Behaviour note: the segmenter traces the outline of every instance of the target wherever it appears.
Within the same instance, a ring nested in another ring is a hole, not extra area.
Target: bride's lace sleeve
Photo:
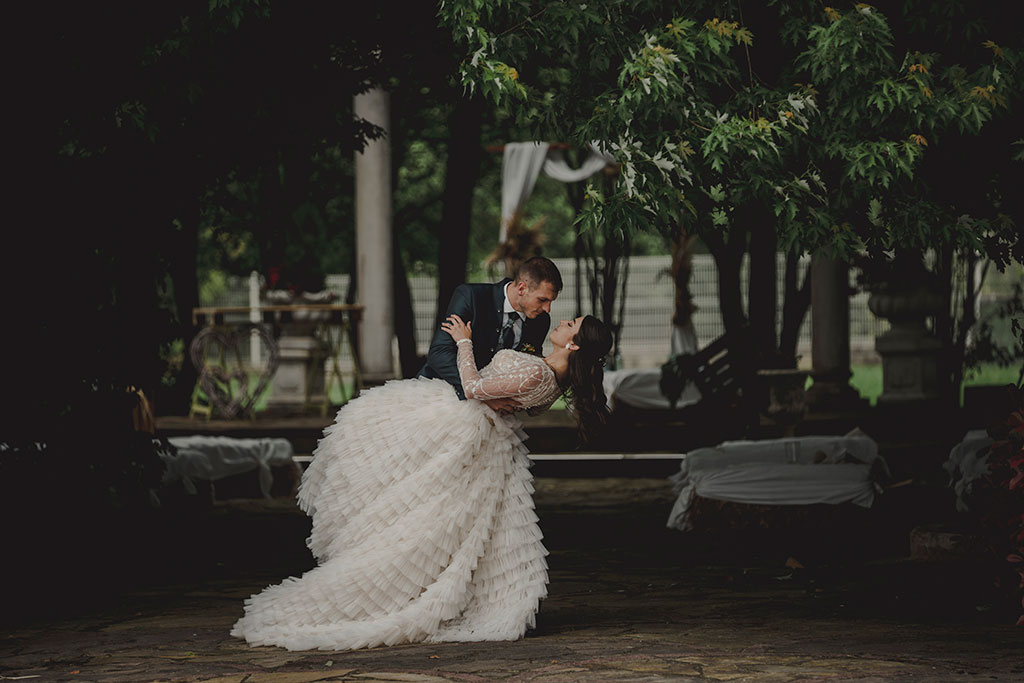
[[[485,378],[481,377],[476,367],[471,340],[461,340],[458,344],[458,367],[462,385],[466,398],[485,400],[497,398],[514,397],[527,393],[537,388],[543,380],[543,369],[534,363],[521,365],[514,370]]]
[[[530,416],[535,416],[547,411],[556,400],[561,396],[561,392],[556,391],[551,393],[550,397],[542,403],[537,405],[532,406],[526,409],[526,413]]]

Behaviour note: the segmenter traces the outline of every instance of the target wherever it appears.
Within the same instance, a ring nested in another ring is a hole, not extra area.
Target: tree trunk
[[[729,231],[728,240],[724,239],[720,232],[711,231],[705,237],[705,241],[715,260],[717,269],[719,292],[719,307],[726,333],[732,335],[741,334],[748,323],[743,309],[741,281],[740,277],[742,258],[745,251],[745,241],[746,233],[742,227],[733,225]]]
[[[614,233],[604,233],[599,257],[597,241],[590,231],[577,238],[577,257],[582,252],[585,257],[587,283],[592,313],[603,320],[612,332],[613,344],[608,363],[608,369],[616,369],[622,330],[623,304],[626,291],[625,279],[628,275],[628,260],[630,249],[629,237],[618,238]],[[604,180],[607,194],[612,193],[614,179],[606,176]],[[617,299],[619,303],[618,309],[616,305]]]
[[[260,202],[265,208],[259,227],[260,251],[261,263],[264,273],[269,274],[269,268],[278,268],[282,281],[275,283],[268,281],[268,288],[282,287],[288,284],[287,278],[291,275],[284,271],[286,242],[287,238],[286,227],[289,214],[294,207],[288,207],[284,184],[281,179],[283,161],[277,155],[264,166],[265,177],[260,184]]]
[[[727,252],[720,258],[715,258],[718,271],[719,301],[723,323],[727,334],[738,334],[747,323],[742,304],[740,276],[742,257],[742,253]]]
[[[582,302],[583,290],[582,277],[583,265],[582,261],[585,255],[584,244],[583,237],[577,233],[574,244],[574,250],[575,270],[574,274],[575,296],[575,317],[581,316],[583,311]]]
[[[624,236],[621,240],[610,234],[606,234],[604,244],[601,283],[601,312],[603,319],[611,328],[613,335],[613,343],[609,365],[610,369],[619,369],[620,348],[623,325],[624,303],[628,273],[628,263],[630,247],[628,237]],[[619,304],[616,308],[617,299]]]
[[[940,358],[939,378],[942,384],[940,391],[946,404],[955,408],[960,405],[960,388],[964,375],[964,362],[968,337],[971,329],[976,324],[975,303],[978,291],[974,273],[979,260],[972,255],[967,255],[962,263],[957,263],[956,251],[952,245],[944,245],[940,251],[935,270],[943,302],[934,319],[934,335],[944,344]]]
[[[359,298],[357,269],[358,267],[358,259],[354,248],[350,253],[350,261],[348,269],[349,275],[349,281],[344,300],[346,304],[351,305],[358,303]],[[352,345],[352,352],[355,358],[361,358],[359,339],[360,339],[360,332],[359,328],[362,323],[360,316],[354,316],[350,318],[351,322],[349,333],[349,338]]]
[[[582,316],[582,298],[583,294],[582,281],[582,260],[585,255],[585,250],[583,238],[577,229],[574,244],[574,250],[575,270],[574,274],[575,296],[575,310],[574,317]],[[582,183],[566,183],[567,193],[572,206],[574,219],[580,215],[584,201],[584,191]]]
[[[472,198],[482,156],[481,135],[483,112],[483,100],[478,96],[458,99],[449,119],[448,152],[441,222],[439,232],[439,245],[438,264],[439,268],[437,310],[434,326],[439,326],[455,288],[465,282],[471,215]]]
[[[787,254],[784,281],[784,297],[782,329],[780,335],[779,351],[783,360],[790,361],[793,368],[797,366],[796,352],[801,328],[811,301],[810,279],[809,274],[805,274],[803,282],[798,285],[798,275],[799,257],[796,251],[792,250]]]
[[[397,241],[393,241],[393,255],[395,332],[398,340],[400,368],[403,378],[410,378],[416,375],[424,363],[424,359],[419,356],[417,351],[415,333],[415,318],[411,300],[411,294],[404,264]]]
[[[748,285],[748,309],[755,359],[759,367],[772,367],[777,364],[776,358],[778,354],[776,326],[777,298],[777,268],[776,259],[777,239],[774,219],[761,204],[753,204],[743,213],[750,236],[750,265]]]
[[[696,309],[689,285],[692,273],[693,247],[696,237],[688,232],[681,223],[673,231],[671,235],[672,249],[672,274],[674,286],[674,301],[672,321],[673,326],[680,327],[690,324],[693,313]]]
[[[177,218],[181,227],[174,235],[176,243],[171,251],[175,254],[170,270],[172,279],[177,320],[177,335],[184,341],[184,357],[176,377],[173,389],[166,397],[168,405],[157,405],[161,414],[188,414],[191,394],[198,378],[197,372],[190,359],[189,346],[197,331],[192,322],[192,308],[199,306],[197,263],[199,215],[199,204],[197,199],[181,202]]]
[[[400,243],[400,224],[397,213],[392,223],[393,273],[393,293],[394,329],[399,349],[399,366],[403,378],[415,377],[425,360],[418,355],[416,341],[415,316],[411,299],[411,294]],[[396,113],[398,109],[393,95],[391,111],[391,123],[390,128],[392,161],[391,166],[391,185],[397,192],[399,181],[399,169],[403,166],[406,148],[404,127],[398,125]]]
[[[954,259],[954,250],[952,244],[945,244],[939,250],[935,271],[942,303],[934,319],[933,333],[943,343],[943,349],[939,357],[939,377],[942,384],[939,389],[944,401],[948,405],[954,406],[958,403],[959,393],[952,386],[957,378],[956,365],[956,335],[952,304],[958,293],[955,288]]]

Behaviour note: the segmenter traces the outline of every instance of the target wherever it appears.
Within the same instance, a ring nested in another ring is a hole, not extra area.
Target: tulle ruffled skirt
[[[532,479],[518,419],[500,416],[479,401],[460,401],[448,383],[438,379],[397,380],[369,390],[342,408],[319,444],[300,484],[298,505],[312,517],[312,532],[307,542],[319,564],[313,571],[270,587],[246,600],[245,613],[230,632],[254,645],[276,645],[292,650],[345,650],[420,641],[514,640],[533,627],[539,600],[546,595],[547,565],[532,498]]]

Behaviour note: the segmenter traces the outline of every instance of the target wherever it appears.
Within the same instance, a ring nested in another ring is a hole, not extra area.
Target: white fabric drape
[[[508,228],[517,213],[521,211],[532,192],[541,170],[550,177],[561,182],[580,182],[600,171],[607,165],[615,162],[614,157],[604,151],[598,143],[594,142],[589,145],[588,152],[579,169],[573,169],[568,165],[562,150],[550,150],[549,143],[537,142],[505,143],[502,172],[501,223],[499,233],[499,243],[506,242]]]
[[[162,455],[166,468],[163,478],[164,484],[180,480],[188,493],[197,493],[192,479],[213,481],[255,469],[259,469],[259,485],[263,496],[269,499],[273,478],[271,467],[285,465],[293,462],[293,451],[290,441],[281,438],[245,439],[227,437],[195,435],[168,438],[170,442],[177,450],[177,456]]]
[[[588,178],[604,169],[609,164],[615,162],[614,157],[603,152],[596,143],[590,143],[587,156],[582,161],[579,169],[573,169],[568,165],[563,150],[550,150],[543,166],[543,172],[548,176],[561,182],[579,182]]]
[[[953,487],[956,495],[956,508],[958,512],[965,512],[970,509],[965,500],[971,494],[974,482],[988,474],[989,470],[988,458],[990,453],[987,448],[995,442],[988,434],[986,430],[980,429],[969,431],[960,443],[952,449],[943,467],[950,474],[950,483]]]
[[[698,345],[695,328],[691,319],[682,325],[673,325],[670,346],[670,357],[685,354],[696,354]]]
[[[549,147],[548,143],[534,142],[525,143],[507,143],[504,148],[502,175],[501,222],[499,236],[499,243],[505,243],[508,228],[514,217],[522,208],[533,190],[537,178],[545,162]]]
[[[661,368],[652,369],[630,369],[604,372],[603,385],[609,409],[613,409],[616,404],[625,404],[633,408],[646,409],[665,409],[678,408],[697,403],[700,399],[700,392],[692,382],[687,383],[674,407],[660,390]],[[697,338],[692,320],[688,320],[683,326],[672,325],[672,331],[670,356],[697,353]]]
[[[673,406],[660,390],[661,368],[650,369],[629,369],[604,372],[603,385],[609,409],[613,409],[618,404],[625,404],[632,408],[645,409],[669,409]],[[688,382],[682,394],[674,406],[676,410],[696,403],[700,400],[700,392],[692,382]]]
[[[672,477],[677,498],[666,525],[681,530],[691,529],[690,507],[694,496],[733,502],[768,505],[801,505],[821,503],[837,504],[847,502],[869,508],[881,489],[878,480],[888,478],[887,463],[879,456],[877,444],[857,429],[845,436],[814,436],[758,441],[736,441],[723,443],[713,448],[701,448],[684,455],[680,472]]]

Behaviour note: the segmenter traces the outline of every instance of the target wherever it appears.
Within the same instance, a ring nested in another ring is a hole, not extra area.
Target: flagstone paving
[[[771,530],[685,534],[663,528],[673,497],[664,479],[538,479],[536,501],[550,552],[550,595],[542,604],[536,629],[517,642],[398,646],[349,652],[293,652],[271,647],[253,648],[227,634],[245,597],[274,581],[309,568],[312,562],[304,546],[308,520],[287,501],[239,501],[217,506],[183,551],[196,553],[196,564],[178,581],[144,581],[62,615],[20,623],[5,632],[0,643],[0,681],[220,681],[233,683],[339,681],[896,681],[1024,680],[1024,629],[1013,626],[1009,613],[989,603],[977,567],[969,562],[919,563],[902,557],[894,526],[874,517],[862,516],[863,530],[838,525],[835,534],[786,534]]]

